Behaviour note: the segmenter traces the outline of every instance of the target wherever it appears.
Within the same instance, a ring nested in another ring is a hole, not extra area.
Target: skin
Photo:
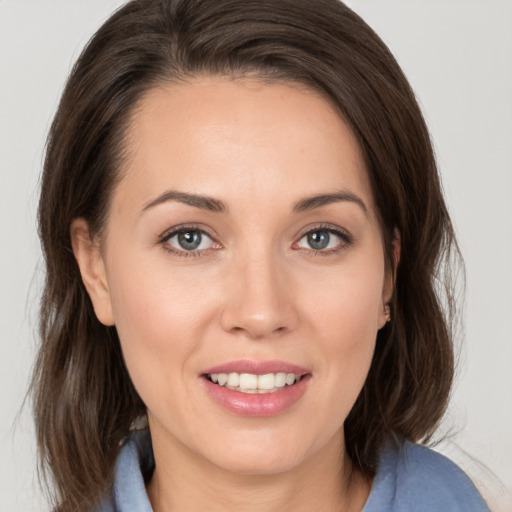
[[[201,78],[189,83],[157,88],[146,94],[133,115],[128,132],[129,153],[122,167],[123,177],[114,192],[101,241],[90,235],[86,221],[77,218],[71,227],[74,251],[99,320],[106,325],[116,325],[129,373],[147,408],[157,467],[147,489],[154,511],[197,510],[361,510],[371,487],[353,467],[346,454],[342,426],[363,385],[373,356],[377,331],[387,322],[384,306],[392,294],[392,282],[385,269],[382,239],[362,154],[353,134],[327,101],[309,90],[290,84],[265,84],[256,80]],[[281,360],[308,368],[312,374],[305,393],[293,406],[278,415],[264,418],[240,416],[221,407],[205,392],[201,374],[207,368],[238,359]],[[226,210],[214,212],[173,199],[161,201],[167,190],[208,196],[222,202]],[[198,251],[184,251],[175,238],[164,238],[174,227],[184,225],[207,233]],[[306,197],[343,192],[345,198],[299,211],[296,205]],[[314,250],[304,234],[311,231],[330,235],[330,248]]]

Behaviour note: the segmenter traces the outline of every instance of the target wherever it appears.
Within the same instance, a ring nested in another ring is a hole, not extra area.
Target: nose
[[[243,335],[251,339],[263,339],[279,337],[295,329],[298,322],[298,314],[293,299],[294,293],[292,281],[283,267],[284,261],[280,265],[270,254],[262,255],[254,255],[250,258],[244,258],[232,265],[229,278],[226,283],[226,291],[227,298],[221,313],[221,323],[224,330],[233,334]]]

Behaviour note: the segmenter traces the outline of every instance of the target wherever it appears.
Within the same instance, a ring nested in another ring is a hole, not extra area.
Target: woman
[[[58,510],[293,510],[488,510],[468,478],[447,459],[412,443],[429,439],[446,408],[453,371],[450,320],[439,305],[443,299],[451,306],[449,273],[441,271],[456,245],[441,191],[428,133],[411,89],[387,48],[362,20],[336,0],[302,1],[144,0],[127,3],[102,26],[80,57],[66,86],[48,141],[39,212],[41,237],[48,270],[41,315],[42,345],[34,378],[38,435],[42,458],[55,480]],[[441,274],[446,281],[448,296],[440,297],[435,282]]]

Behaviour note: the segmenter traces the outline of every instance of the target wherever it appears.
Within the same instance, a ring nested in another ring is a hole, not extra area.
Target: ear
[[[396,270],[399,264],[401,252],[401,237],[397,228],[395,228],[392,243],[392,249],[393,265],[392,269],[386,269],[385,281],[383,288],[382,302],[383,308],[380,328],[384,326],[390,319],[390,313],[389,304],[393,296],[395,284]]]
[[[79,267],[82,279],[93,305],[96,316],[101,323],[108,326],[114,325],[114,318],[111,301],[104,260],[98,241],[92,239],[88,223],[83,218],[78,218],[73,221],[71,225],[70,231],[72,247],[74,255]]]

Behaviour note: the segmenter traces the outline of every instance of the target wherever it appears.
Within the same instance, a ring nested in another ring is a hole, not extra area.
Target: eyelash
[[[328,224],[318,224],[311,227],[304,232],[298,237],[297,241],[292,244],[292,247],[297,246],[300,241],[309,234],[317,232],[326,232],[335,235],[340,239],[340,243],[335,247],[325,250],[317,250],[297,247],[297,250],[302,250],[314,256],[327,256],[335,254],[348,248],[354,243],[354,238],[346,231],[336,225]]]
[[[180,257],[199,257],[206,256],[212,250],[216,250],[221,247],[214,237],[202,228],[197,225],[185,225],[183,226],[175,227],[159,236],[158,242],[163,248],[167,252]],[[354,241],[353,237],[346,231],[336,226],[329,224],[320,224],[314,226],[302,233],[292,245],[294,249],[306,252],[312,255],[328,256],[339,252],[351,246]],[[179,250],[171,247],[168,243],[171,238],[182,233],[188,232],[196,232],[206,236],[212,240],[213,244],[216,244],[220,247],[215,247],[199,250]],[[298,247],[299,242],[308,235],[317,232],[325,232],[336,235],[341,241],[337,246],[327,250],[322,250],[310,249]]]
[[[188,251],[184,249],[182,250],[176,249],[169,245],[168,243],[171,238],[181,233],[194,232],[199,233],[204,236],[205,235],[212,240],[213,244],[220,245],[211,234],[210,234],[205,230],[197,225],[182,225],[184,226],[175,227],[159,236],[158,242],[163,248],[167,252],[180,257],[199,257],[207,255],[212,250],[216,250],[218,247],[199,250],[192,250]]]

